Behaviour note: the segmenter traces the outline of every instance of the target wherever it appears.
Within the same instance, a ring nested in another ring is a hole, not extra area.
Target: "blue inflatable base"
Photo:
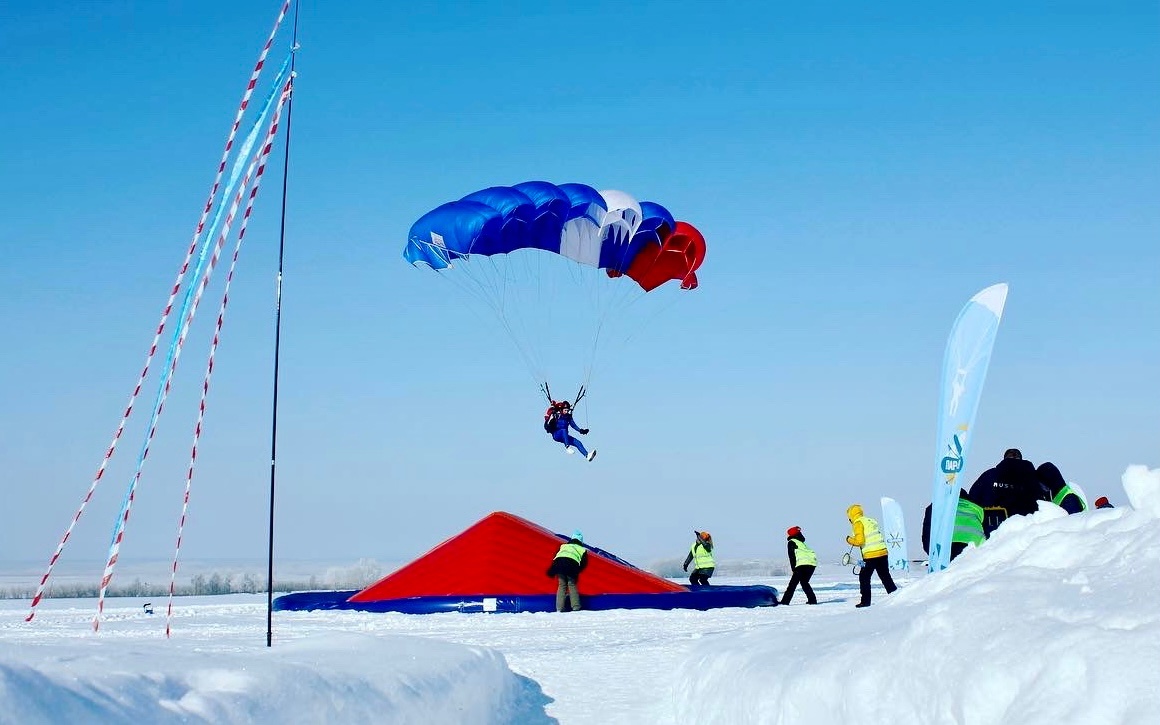
[[[275,611],[351,610],[355,611],[421,614],[448,612],[487,612],[506,613],[555,611],[555,595],[496,596],[492,597],[430,596],[385,600],[373,602],[352,602],[348,600],[359,590],[339,591],[295,592],[278,597],[272,604]],[[778,594],[775,588],[763,585],[727,586],[686,587],[685,591],[648,594],[604,594],[583,596],[582,602],[585,610],[596,611],[619,609],[654,609],[661,610],[684,609],[704,610],[727,607],[747,607],[774,606],[778,604]]]

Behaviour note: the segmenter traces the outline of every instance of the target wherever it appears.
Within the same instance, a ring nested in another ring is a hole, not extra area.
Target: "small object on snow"
[[[144,614],[149,615],[154,614],[154,609],[152,603],[148,602],[143,605]]]

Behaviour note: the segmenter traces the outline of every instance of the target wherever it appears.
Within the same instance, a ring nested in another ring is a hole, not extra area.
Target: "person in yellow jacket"
[[[876,572],[888,595],[897,589],[890,574],[887,547],[877,521],[865,515],[860,504],[854,504],[847,509],[847,516],[852,526],[852,534],[845,539],[849,545],[860,547],[864,563],[859,573],[861,601],[855,607],[869,607],[871,602],[871,576]]]

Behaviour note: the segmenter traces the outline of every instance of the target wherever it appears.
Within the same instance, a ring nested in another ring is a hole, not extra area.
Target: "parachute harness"
[[[540,384],[540,389],[547,399],[550,405],[554,406],[558,403],[551,394],[549,385],[546,381]],[[571,405],[572,409],[575,410],[580,401],[586,396],[586,385],[582,383]]]

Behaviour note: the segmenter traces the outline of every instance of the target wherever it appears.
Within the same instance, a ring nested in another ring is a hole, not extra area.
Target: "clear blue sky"
[[[1160,11],[1154,2],[914,3],[412,3],[304,1],[293,129],[280,430],[279,552],[288,558],[402,558],[422,551],[492,510],[510,510],[562,531],[581,526],[591,542],[641,562],[685,553],[694,527],[712,531],[723,557],[783,556],[784,528],[797,523],[824,556],[842,552],[846,505],[890,495],[903,502],[914,534],[929,496],[940,363],[950,323],[972,293],[1001,280],[1012,285],[966,472],[971,479],[1013,445],[1037,463],[1050,458],[1091,493],[1123,502],[1118,476],[1129,462],[1157,464],[1160,337]],[[128,396],[201,205],[240,92],[276,9],[276,2],[108,2],[39,2],[10,7],[0,32],[5,71],[0,77],[0,326],[0,454],[5,502],[0,509],[0,560],[47,559],[91,479]],[[705,232],[709,249],[699,288],[662,315],[594,380],[590,424],[601,456],[591,465],[564,455],[538,430],[542,403],[502,335],[464,316],[400,256],[409,225],[427,209],[478,188],[530,179],[583,182],[661,201]],[[187,556],[257,558],[264,556],[273,295],[280,168],[269,175],[243,256],[219,357],[187,538]],[[196,399],[219,292],[207,295],[148,464],[123,556],[162,559],[171,554]],[[152,386],[66,556],[101,559],[142,435]]]

